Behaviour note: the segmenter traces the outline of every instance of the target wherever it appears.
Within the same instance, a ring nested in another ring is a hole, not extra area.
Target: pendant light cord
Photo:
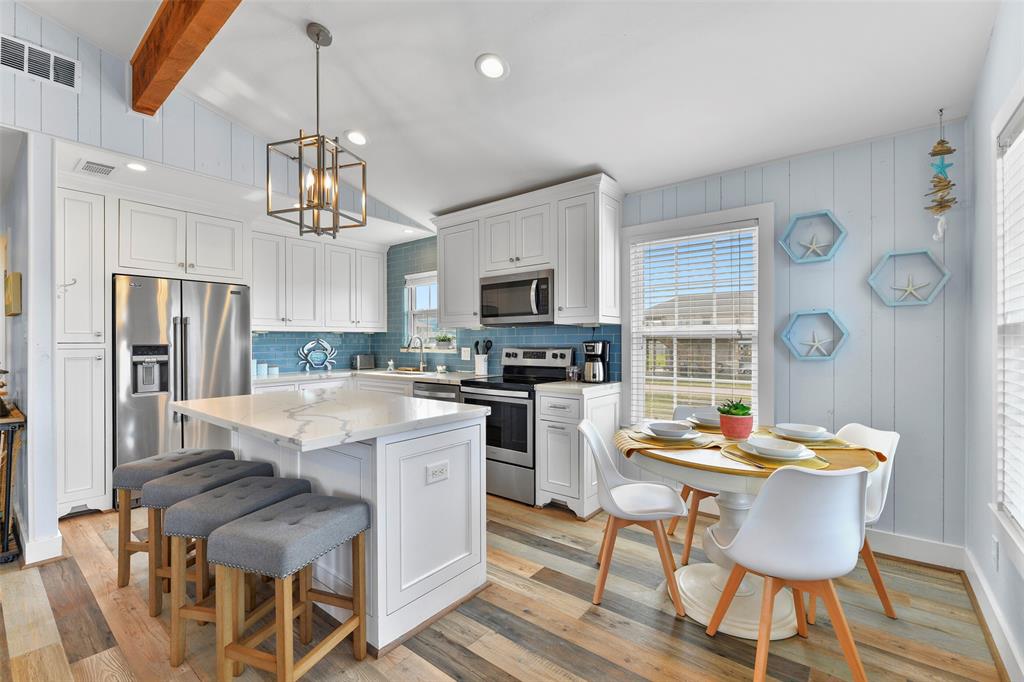
[[[316,94],[316,134],[318,139],[320,135],[319,119],[320,121],[320,59],[319,55],[320,51],[320,46],[318,41],[316,44],[316,78],[315,82]]]

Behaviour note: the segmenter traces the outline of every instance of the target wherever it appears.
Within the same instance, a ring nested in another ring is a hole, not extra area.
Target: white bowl
[[[760,454],[772,457],[781,458],[798,458],[807,448],[801,444],[781,439],[764,436],[751,436],[745,441]]]
[[[823,427],[814,425],[794,423],[781,423],[774,426],[775,430],[784,435],[802,438],[818,438],[829,432]]]
[[[661,421],[657,422],[651,422],[646,425],[655,435],[665,437],[678,437],[683,436],[693,430],[691,424],[671,421]]]
[[[702,407],[694,410],[691,419],[702,425],[711,426],[720,426],[720,414],[715,407]]]
[[[758,450],[749,444],[749,441],[743,441],[737,444],[740,450],[748,454],[754,455],[768,459],[775,459],[781,461],[796,461],[808,459],[815,457],[815,453],[811,449],[804,448],[801,452],[794,456],[788,456],[780,457],[766,454]]]

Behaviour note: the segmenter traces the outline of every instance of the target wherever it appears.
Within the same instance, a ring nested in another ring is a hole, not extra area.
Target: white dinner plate
[[[759,455],[783,459],[792,459],[797,458],[802,455],[807,448],[800,443],[788,440],[766,436],[751,435],[745,442],[751,447],[756,450]]]
[[[720,427],[720,414],[715,407],[696,409],[689,419],[701,425],[716,427]]]
[[[794,439],[809,442],[822,441],[831,439],[836,436],[823,427],[812,425],[788,423],[779,423],[769,429],[778,436],[790,439]]]
[[[767,459],[772,459],[780,461],[801,461],[815,457],[815,453],[806,448],[797,456],[778,457],[766,454],[757,450],[745,441],[738,443],[738,447],[744,452],[759,457]]]
[[[688,421],[653,421],[646,424],[647,428],[652,432],[661,437],[676,437],[683,436],[693,431],[692,424]]]
[[[654,438],[669,441],[685,441],[694,439],[701,436],[700,432],[693,430],[679,436],[672,437],[655,434],[647,425],[643,425],[638,429],[644,434]]]

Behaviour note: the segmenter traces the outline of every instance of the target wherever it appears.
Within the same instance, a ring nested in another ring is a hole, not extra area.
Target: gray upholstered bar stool
[[[207,623],[215,621],[216,610],[208,598],[201,600],[198,589],[195,604],[188,604],[186,594],[186,547],[189,540],[204,542],[215,529],[229,522],[294,496],[312,491],[308,480],[252,476],[244,478],[176,503],[164,511],[164,534],[170,536],[171,601],[170,606],[170,665],[175,668],[183,662],[186,651],[185,618]],[[273,606],[273,599],[267,599],[265,603],[248,615],[243,611],[238,615],[248,623],[259,621]]]
[[[290,682],[300,677],[352,633],[354,658],[361,660],[366,656],[365,559],[365,531],[370,525],[369,505],[359,499],[303,494],[278,503],[221,526],[209,537],[209,560],[216,568],[217,678],[222,682],[230,681],[234,661],[275,673],[278,681]],[[245,637],[238,606],[244,572],[274,577],[275,621]],[[349,540],[352,548],[353,578],[351,599],[312,588],[312,562]],[[324,603],[353,611],[352,615],[296,662],[293,650],[293,620],[298,615],[301,642],[308,644],[312,639],[312,602]],[[271,635],[275,636],[275,655],[255,648]],[[299,573],[298,603],[293,603],[293,577]]]
[[[145,542],[131,541],[131,499],[133,491],[140,491],[145,483],[151,480],[211,461],[236,458],[233,451],[224,449],[183,449],[171,451],[117,466],[112,474],[112,486],[117,492],[118,516],[118,572],[117,583],[119,587],[126,587],[130,578],[130,556],[137,552],[148,552],[151,573],[162,564],[162,535],[159,528],[161,517],[156,509],[149,513],[147,538]]]
[[[157,537],[168,537],[163,535],[162,522],[164,510],[181,501],[248,476],[273,476],[273,467],[268,463],[231,460],[212,461],[148,481],[142,487],[141,505],[148,509],[151,515],[157,512]],[[149,577],[149,604],[151,616],[158,616],[162,609],[162,597],[159,584],[160,577],[170,579],[170,568],[165,556],[157,565],[151,560],[151,571]],[[197,599],[202,600],[207,596],[209,589],[209,573],[206,558],[206,541],[196,541],[194,581],[196,585]]]

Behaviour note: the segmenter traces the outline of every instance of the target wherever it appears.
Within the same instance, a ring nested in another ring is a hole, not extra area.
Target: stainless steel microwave
[[[554,320],[554,295],[553,269],[543,270],[480,278],[481,325],[490,326],[501,326],[543,324],[552,324]]]

